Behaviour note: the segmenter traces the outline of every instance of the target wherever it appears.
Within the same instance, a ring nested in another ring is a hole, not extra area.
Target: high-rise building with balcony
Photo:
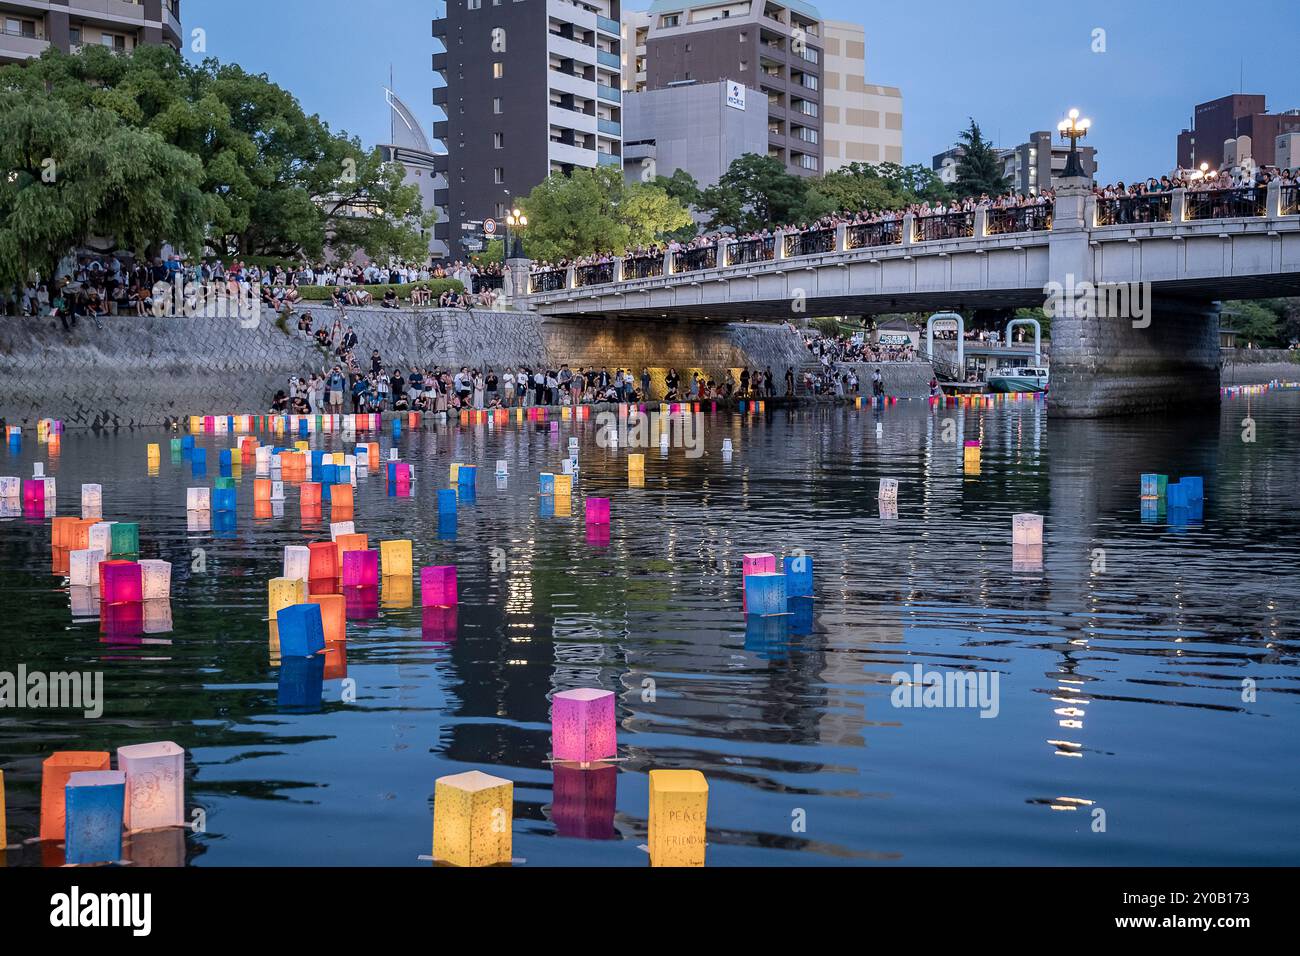
[[[714,83],[728,80],[759,91],[768,103],[768,154],[782,161],[791,172],[812,176],[822,172],[823,25],[817,10],[802,0],[653,0],[644,29],[644,57],[634,46],[635,66],[644,65],[644,82],[637,69],[634,89],[658,90],[683,82]],[[640,45],[636,31],[631,42]]]
[[[903,108],[901,91],[897,88],[868,83],[866,79],[866,40],[864,27],[857,24],[828,20],[823,22],[823,171],[830,172],[855,162],[903,164]]]
[[[433,69],[443,83],[434,87],[433,100],[446,116],[434,124],[434,136],[446,145],[446,157],[439,157],[447,183],[447,223],[440,223],[434,236],[447,242],[450,256],[460,258],[473,251],[482,221],[493,218],[499,225],[516,197],[524,196],[552,173],[608,165],[622,170],[622,64],[620,0],[449,0],[433,22],[433,34],[445,48],[433,56]]]
[[[180,0],[0,0],[0,64],[21,62],[38,57],[51,46],[66,52],[74,52],[87,44],[98,44],[117,52],[129,53],[138,46],[167,44],[178,50],[182,44]]]

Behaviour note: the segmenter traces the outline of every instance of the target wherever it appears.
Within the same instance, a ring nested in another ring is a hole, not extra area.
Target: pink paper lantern
[[[99,565],[101,599],[105,604],[138,603],[143,602],[143,580],[142,569],[138,563],[131,561],[102,561]]]
[[[614,696],[611,691],[583,688],[554,694],[552,705],[552,745],[555,759],[588,763],[617,755]]]
[[[610,502],[608,498],[587,498],[585,505],[586,525],[608,525],[610,521]]]
[[[456,606],[458,602],[457,574],[455,566],[432,566],[423,568],[421,572],[421,598],[423,607],[443,607]]]
[[[343,552],[342,584],[346,587],[378,587],[378,550],[353,550]]]

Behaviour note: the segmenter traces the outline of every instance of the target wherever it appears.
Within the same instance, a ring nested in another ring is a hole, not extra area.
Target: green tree
[[[1238,333],[1239,345],[1259,348],[1285,347],[1285,325],[1282,315],[1283,307],[1280,300],[1245,300],[1224,302],[1221,314],[1221,327],[1234,330]]]
[[[992,145],[984,139],[980,127],[972,118],[969,126],[959,137],[964,153],[958,162],[954,192],[959,198],[976,197],[985,194],[995,196],[1006,192],[1010,188],[1011,180],[1003,175],[1003,165]]]
[[[145,255],[155,254],[163,242],[194,250],[201,247],[211,203],[201,190],[202,168],[198,160],[149,131],[130,127],[115,113],[101,109],[73,106],[43,92],[14,93],[0,90],[0,280],[6,285],[26,280],[33,270],[52,278],[61,259],[93,237],[106,239],[114,246]]]
[[[403,185],[401,165],[383,163],[377,151],[365,151],[358,139],[335,133],[316,115],[307,116],[296,99],[269,79],[211,59],[194,65],[166,46],[142,46],[126,57],[92,44],[73,56],[50,48],[37,61],[0,68],[0,88],[30,96],[46,92],[75,111],[96,109],[116,114],[124,126],[148,131],[200,160],[202,174],[201,189],[208,198],[208,245],[222,255],[318,256],[329,239],[343,255],[360,247],[375,256],[423,254],[428,245],[420,233],[433,223],[422,211],[418,188]]]
[[[703,190],[698,210],[708,217],[708,228],[715,229],[725,226],[732,226],[742,233],[796,223],[808,216],[817,206],[809,207],[809,181],[788,172],[781,161],[773,157],[747,153],[734,160],[716,184]]]
[[[550,261],[603,252],[623,253],[628,247],[652,242],[690,223],[689,211],[656,185],[645,183],[625,184],[621,170],[604,166],[594,169],[576,169],[569,175],[553,174],[537,186],[520,203],[530,222],[524,239],[529,256],[535,260]]]

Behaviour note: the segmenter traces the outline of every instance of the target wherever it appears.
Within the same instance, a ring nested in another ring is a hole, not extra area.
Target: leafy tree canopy
[[[984,139],[978,123],[972,118],[967,129],[961,133],[959,139],[965,151],[957,165],[954,193],[960,198],[977,197],[983,194],[994,196],[1005,193],[1011,186],[1011,180],[1003,175],[1003,164],[993,146]]]

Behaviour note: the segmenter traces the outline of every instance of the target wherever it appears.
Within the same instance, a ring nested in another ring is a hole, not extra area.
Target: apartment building
[[[867,83],[865,28],[858,24],[828,20],[823,22],[823,172],[830,172],[855,162],[903,164],[903,104],[901,91],[895,87]]]
[[[486,218],[500,222],[516,197],[526,195],[552,173],[608,165],[622,170],[622,47],[619,0],[450,0],[433,23],[433,34],[445,49],[433,56],[433,70],[442,83],[434,87],[433,100],[446,116],[434,124],[434,137],[444,143],[447,153],[438,159],[447,184],[447,223],[440,223],[435,237],[446,242],[454,258],[473,250],[475,235]]]
[[[0,64],[21,62],[38,57],[51,46],[66,52],[73,52],[88,44],[102,45],[117,52],[128,53],[141,45],[167,44],[179,50],[182,44],[180,0],[0,0]]]
[[[823,23],[816,9],[802,0],[653,0],[644,25],[629,19],[632,66],[640,68],[624,81],[629,90],[657,90],[688,82],[707,84],[731,81],[757,91],[767,102],[768,135],[767,152],[797,175],[816,175],[822,173],[823,99]],[[640,53],[640,37],[644,37],[644,54]]]
[[[1176,149],[1178,166],[1187,169],[1199,167],[1203,162],[1216,170],[1225,164],[1225,143],[1245,135],[1251,138],[1253,160],[1260,165],[1274,165],[1277,161],[1275,151],[1278,138],[1288,133],[1300,132],[1300,110],[1290,110],[1275,114],[1268,112],[1265,94],[1233,94],[1196,105],[1191,126],[1178,133]]]

